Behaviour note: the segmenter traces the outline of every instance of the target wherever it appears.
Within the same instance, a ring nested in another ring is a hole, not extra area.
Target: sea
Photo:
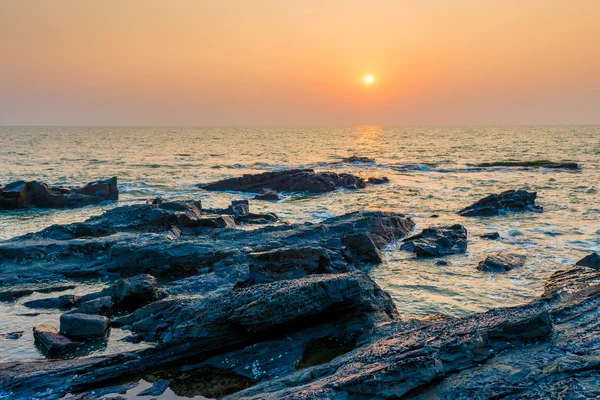
[[[40,180],[52,185],[80,185],[91,181],[118,176],[121,199],[117,202],[66,210],[34,209],[0,212],[0,240],[5,240],[50,226],[81,221],[117,206],[140,203],[159,196],[166,199],[198,199],[207,207],[224,207],[232,200],[253,197],[249,194],[205,192],[196,185],[244,174],[295,168],[313,168],[318,171],[346,172],[362,176],[388,176],[390,183],[355,191],[343,189],[322,195],[286,194],[277,202],[250,201],[251,210],[262,212],[273,212],[289,223],[314,222],[357,210],[387,210],[405,213],[416,221],[415,234],[423,228],[461,223],[468,229],[468,248],[465,254],[444,257],[448,265],[439,265],[433,259],[417,259],[394,242],[384,249],[384,263],[370,267],[368,273],[393,298],[400,314],[406,318],[419,318],[431,314],[442,314],[459,317],[493,308],[522,304],[537,298],[543,291],[545,281],[553,272],[570,266],[587,254],[600,250],[600,126],[404,127],[358,126],[333,128],[294,127],[0,127],[0,184],[21,180]],[[42,322],[57,325],[59,311],[26,309],[22,303],[33,298],[53,297],[57,294],[36,294],[13,303],[0,303],[0,334],[24,330],[24,337],[16,341],[0,337],[0,361],[43,357],[32,344],[31,327]],[[494,217],[464,218],[456,212],[486,195],[510,189],[522,189],[538,192],[538,203],[544,207],[544,213],[510,213]],[[497,252],[510,252],[527,255],[525,266],[503,274],[478,271],[475,266],[488,255]],[[577,171],[536,168],[477,168],[476,163],[512,160],[535,160],[576,161],[581,167]],[[127,334],[116,329],[106,347],[88,350],[89,354],[124,350],[133,345],[118,340]],[[89,292],[105,286],[107,282],[98,281],[61,294]],[[340,163],[341,158],[355,155],[373,158],[373,163]],[[488,240],[478,237],[487,232],[499,232],[500,240]]]

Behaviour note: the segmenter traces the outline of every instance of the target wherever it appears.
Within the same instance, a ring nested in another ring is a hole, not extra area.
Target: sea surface
[[[121,195],[119,202],[70,210],[50,210],[0,211],[0,240],[40,230],[50,225],[81,221],[117,205],[141,203],[159,196],[169,199],[200,199],[206,207],[224,207],[233,199],[253,197],[246,194],[203,192],[196,184],[244,174],[300,167],[351,173],[363,176],[387,176],[391,183],[358,191],[340,190],[324,195],[287,195],[279,202],[251,202],[252,210],[274,212],[288,222],[316,221],[362,209],[399,211],[411,216],[417,224],[415,231],[434,225],[464,224],[470,234],[467,254],[445,257],[449,265],[437,266],[435,260],[418,260],[395,243],[386,248],[384,262],[368,271],[373,279],[392,296],[402,316],[421,317],[431,313],[461,316],[497,307],[518,305],[541,295],[546,278],[556,270],[570,266],[585,255],[600,248],[600,126],[476,127],[398,127],[360,126],[348,128],[311,128],[75,127],[0,128],[0,183],[22,180],[41,180],[53,185],[77,185],[104,178],[118,176]],[[0,338],[0,361],[43,357],[32,344],[31,328],[42,321],[57,324],[59,312],[45,311],[34,317],[22,304],[28,297],[13,303],[0,303],[0,333],[24,330],[24,336],[18,341]],[[524,189],[538,192],[538,201],[545,209],[544,213],[517,213],[485,218],[465,218],[455,215],[457,211],[486,195],[510,189]],[[577,161],[582,168],[578,171],[552,170],[541,168],[476,168],[473,164],[490,161],[539,159]],[[501,275],[477,271],[475,266],[488,255],[499,251],[527,254],[526,266]],[[128,344],[118,340],[127,333],[114,329],[107,347],[95,352],[123,351]],[[343,164],[339,159],[353,155],[373,157],[376,163]],[[481,240],[480,234],[496,231],[502,236],[498,241]],[[106,282],[77,287],[76,292],[96,290]],[[35,294],[34,298],[57,296]]]

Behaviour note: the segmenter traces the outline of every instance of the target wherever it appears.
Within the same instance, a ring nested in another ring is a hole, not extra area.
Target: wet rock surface
[[[402,244],[401,249],[412,252],[418,257],[438,257],[455,254],[465,253],[467,248],[467,231],[464,226],[457,224],[452,226],[442,227],[435,227],[427,228],[418,234],[405,239]]]
[[[242,177],[226,179],[213,183],[198,185],[204,189],[211,191],[234,191],[256,193],[260,193],[264,190],[270,190],[278,192],[296,192],[323,193],[333,191],[340,187],[348,189],[358,189],[365,188],[368,182],[367,180],[351,174],[346,173],[324,172],[317,172],[312,169],[296,169],[290,170],[267,172],[251,175],[243,175]],[[369,183],[377,184],[378,182],[373,181]]]
[[[96,339],[105,337],[109,327],[109,320],[106,316],[97,315],[74,313],[68,313],[62,315],[60,319],[60,333],[70,338],[88,339],[91,338]]]
[[[579,165],[575,162],[555,162],[548,160],[535,160],[531,161],[506,161],[492,162],[482,163],[476,164],[477,167],[481,167],[485,168],[490,167],[517,167],[538,168],[561,169],[575,170],[579,169]]]
[[[506,272],[511,270],[517,268],[524,266],[527,257],[525,255],[509,253],[500,253],[488,256],[485,260],[479,263],[477,269],[481,271],[490,272]]]
[[[515,211],[521,211],[542,212],[543,208],[535,204],[537,193],[533,192],[529,192],[522,190],[510,190],[497,194],[492,194],[478,201],[472,205],[461,210],[457,213],[462,216],[489,216],[498,215],[506,212]]]
[[[592,253],[579,260],[576,264],[576,265],[581,266],[585,266],[600,270],[600,255],[596,253]]]
[[[96,204],[108,200],[117,200],[119,193],[117,185],[117,177],[106,180],[91,182],[82,187],[51,187],[42,182],[34,181],[29,182],[19,181],[10,183],[0,188],[0,209],[16,209],[28,207],[51,208],[68,208]]]
[[[72,351],[78,347],[79,343],[72,341],[59,333],[57,328],[47,325],[41,325],[33,328],[33,332],[35,340],[42,348],[43,352],[49,356],[57,356]]]

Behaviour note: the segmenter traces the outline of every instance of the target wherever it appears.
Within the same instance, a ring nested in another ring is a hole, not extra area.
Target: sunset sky
[[[417,124],[439,125],[474,124],[600,124],[600,0],[507,0],[494,2],[477,0],[373,0],[369,1],[347,0],[226,0],[1,0],[0,5],[0,125],[345,125],[368,124],[398,125]],[[374,78],[372,84],[364,84],[367,74]]]

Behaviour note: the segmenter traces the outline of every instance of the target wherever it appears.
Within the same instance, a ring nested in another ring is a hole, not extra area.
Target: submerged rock
[[[231,178],[212,183],[198,185],[204,189],[211,191],[235,191],[255,193],[260,193],[266,189],[278,192],[298,192],[321,193],[333,191],[340,187],[348,189],[354,189],[365,188],[367,184],[366,180],[351,174],[346,173],[324,172],[316,172],[312,169],[294,169],[288,170],[266,172],[258,174],[247,174],[237,178]]]
[[[119,193],[117,186],[117,178],[115,177],[102,181],[97,181],[89,183],[82,187],[50,187],[46,184],[42,182],[34,181],[29,182],[21,181],[10,183],[3,187],[0,187],[0,209],[16,209],[33,206],[43,208],[65,208],[83,206],[97,203],[108,200],[117,200]]]
[[[258,195],[254,197],[255,200],[276,201],[280,200],[278,193],[274,190],[266,188],[261,189],[261,194]]]
[[[490,272],[505,272],[509,271],[513,269],[522,267],[525,263],[527,257],[523,255],[511,253],[499,253],[493,255],[487,256],[485,260],[479,263],[477,269],[481,271]]]
[[[68,309],[74,307],[78,303],[79,297],[74,295],[64,295],[55,298],[51,298],[45,299],[34,300],[23,303],[23,305],[30,308],[51,309],[55,308],[58,309]]]
[[[369,157],[353,155],[353,156],[342,158],[341,162],[344,163],[374,163],[376,162],[374,158],[369,158]]]
[[[542,212],[543,208],[535,204],[535,200],[537,196],[537,192],[529,192],[522,190],[510,190],[497,194],[492,194],[482,199],[458,212],[460,216],[489,216],[498,215],[510,211],[523,211]]]
[[[500,238],[500,236],[498,232],[490,232],[488,233],[487,233],[480,235],[481,238],[491,240],[496,240]]]
[[[50,356],[57,356],[66,353],[75,349],[79,346],[79,343],[75,342],[60,334],[56,328],[48,325],[40,325],[33,328],[33,334],[36,341],[42,348],[43,352]]]
[[[579,169],[579,165],[575,162],[555,162],[547,160],[535,160],[531,161],[511,161],[489,162],[476,164],[477,167],[498,167],[496,166],[505,167],[529,167],[538,168],[561,169],[566,169],[575,170]]]
[[[579,260],[576,264],[576,265],[581,266],[585,266],[600,270],[600,255],[596,253],[592,253]]]
[[[405,239],[400,248],[407,251],[414,252],[417,257],[438,257],[448,255],[465,253],[467,248],[467,230],[461,225],[457,224],[452,226],[442,227],[433,227],[424,229],[421,233]]]

